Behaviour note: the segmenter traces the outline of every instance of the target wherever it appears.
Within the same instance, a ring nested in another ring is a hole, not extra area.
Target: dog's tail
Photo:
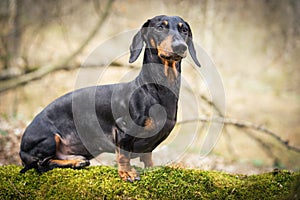
[[[39,159],[38,158],[31,155],[23,151],[19,151],[21,152],[19,153],[24,167],[20,172],[20,173],[24,173],[29,170],[33,168],[37,169],[38,167],[38,163]]]

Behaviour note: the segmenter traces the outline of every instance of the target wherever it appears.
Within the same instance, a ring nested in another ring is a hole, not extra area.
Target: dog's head
[[[189,24],[181,18],[177,16],[169,16],[161,15],[148,20],[142,27],[134,37],[132,43],[130,47],[130,63],[134,62],[140,54],[145,43],[147,48],[154,49],[157,54],[162,60],[173,61],[179,61],[183,58],[185,58],[187,53],[187,49],[189,50],[190,54],[196,65],[200,67],[200,64],[197,58],[192,38],[192,33]]]

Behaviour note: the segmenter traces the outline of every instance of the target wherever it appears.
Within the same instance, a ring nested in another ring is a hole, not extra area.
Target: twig
[[[234,155],[232,156],[236,157],[236,153],[233,147],[232,142],[232,138],[228,130],[228,127],[225,126],[224,129],[224,135],[227,139],[226,141],[227,147],[229,154]]]
[[[5,91],[27,83],[33,80],[39,79],[40,78],[54,71],[65,68],[65,64],[66,65],[78,55],[87,45],[94,37],[97,33],[107,17],[109,13],[109,11],[112,5],[113,0],[109,0],[105,8],[105,10],[102,14],[102,16],[96,24],[95,27],[88,36],[76,50],[65,59],[56,63],[52,63],[48,65],[40,67],[40,68],[35,71],[4,81],[0,82],[0,93]]]
[[[218,115],[222,117],[224,116],[224,112],[223,114],[220,109],[219,109],[215,103],[210,100],[204,95],[201,94],[200,96],[202,100],[204,100],[207,104],[215,109],[216,112],[217,110]]]
[[[12,186],[17,193],[23,198],[24,196],[15,186],[11,181],[12,180],[8,180],[8,181]]]
[[[275,158],[273,159],[278,160],[278,157],[273,153],[271,149],[272,149],[272,147],[258,137],[251,133],[251,130],[246,130],[245,132],[248,136],[256,141],[261,147],[268,156],[268,157]]]
[[[256,130],[260,132],[264,133],[272,137],[278,141],[278,142],[287,147],[287,149],[292,150],[296,152],[300,153],[300,149],[296,147],[289,145],[289,141],[283,139],[277,135],[277,134],[261,125],[255,124],[247,121],[243,121],[235,119],[225,118],[220,117],[212,118],[203,117],[199,118],[186,120],[181,121],[176,124],[182,124],[195,122],[199,122],[199,121],[207,123],[222,123],[226,125],[232,125],[237,127],[238,128],[244,128]]]

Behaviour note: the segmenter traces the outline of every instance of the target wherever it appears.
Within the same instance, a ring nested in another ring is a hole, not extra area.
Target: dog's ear
[[[144,42],[146,30],[149,25],[150,20],[148,20],[148,21],[144,23],[142,27],[136,34],[133,39],[132,43],[130,47],[130,56],[129,63],[133,63],[137,59],[141,52],[144,45]]]
[[[201,65],[198,60],[197,58],[196,51],[194,47],[192,36],[192,34],[189,24],[186,22],[185,22],[188,27],[189,31],[188,32],[188,39],[187,43],[190,54],[193,60],[198,67],[201,67]]]

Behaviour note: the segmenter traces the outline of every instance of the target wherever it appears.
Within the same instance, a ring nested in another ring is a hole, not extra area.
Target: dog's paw
[[[120,176],[122,180],[131,182],[135,181],[139,181],[140,179],[139,175],[133,167],[130,171],[118,171],[119,175]]]
[[[90,165],[90,161],[88,160],[78,160],[78,161],[74,163],[73,168],[76,169],[81,169],[82,168]]]

